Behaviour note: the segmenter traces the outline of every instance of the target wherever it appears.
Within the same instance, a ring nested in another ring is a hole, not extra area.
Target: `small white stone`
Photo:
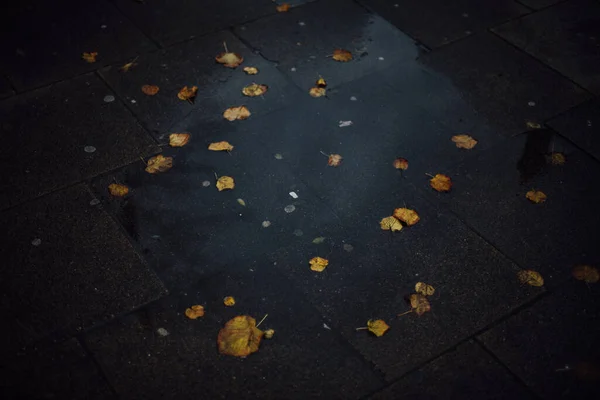
[[[105,102],[109,103],[114,101],[115,99],[116,98],[112,95],[106,95],[104,98],[104,102]]]
[[[263,221],[261,225],[262,225],[263,228],[266,228],[270,226],[271,224],[271,222],[267,220]]]
[[[358,100],[357,97],[353,96],[351,96],[350,99],[352,101],[357,101]]]
[[[295,209],[296,209],[294,205],[286,205],[288,206],[284,207],[284,211],[287,213],[291,213],[295,211]]]
[[[275,159],[279,160],[283,159],[283,156],[280,154],[278,153],[274,155]]]
[[[169,333],[166,329],[161,327],[162,328],[158,328],[157,331],[158,334],[164,337],[165,336],[169,335]]]
[[[382,56],[378,57],[378,60],[383,61],[384,59],[384,57],[380,57]]]
[[[211,184],[211,182],[207,180],[206,180],[202,182],[202,186],[205,187],[209,187]]]
[[[294,67],[293,66],[290,70],[290,71],[295,72],[296,72],[296,68]]]
[[[32,240],[31,244],[34,246],[38,246],[42,243],[41,239],[37,238],[33,239],[35,240]]]
[[[289,194],[292,198],[297,199],[299,197],[296,193],[292,191],[292,192],[289,193]]]
[[[89,204],[93,206],[100,204],[100,200],[95,198],[96,199],[92,199]]]
[[[299,237],[303,235],[303,231],[299,229],[295,229],[293,233],[294,235]]]
[[[106,29],[107,27],[107,25],[104,25],[104,24],[99,27],[102,29]]]
[[[133,104],[137,103],[136,100],[132,99],[131,102]]]
[[[464,13],[463,12],[462,17],[467,18],[469,17],[469,14],[468,13]]]
[[[343,248],[346,252],[349,252],[353,251],[354,248],[353,247],[351,244],[345,244],[344,243]]]
[[[84,151],[87,153],[94,153],[96,150],[97,149],[93,146],[89,145],[84,147]]]
[[[537,104],[533,101],[529,101],[528,104],[528,106],[533,107]]]
[[[305,22],[301,21],[297,24],[300,26],[305,26],[306,25]]]
[[[331,330],[331,328],[325,323],[324,322],[323,327],[326,329]]]
[[[345,127],[353,125],[353,122],[351,121],[339,121],[339,127]]]

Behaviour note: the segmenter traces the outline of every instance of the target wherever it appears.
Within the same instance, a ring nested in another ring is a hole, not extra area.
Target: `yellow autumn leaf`
[[[239,66],[244,60],[242,56],[236,53],[228,52],[223,52],[216,56],[215,60],[226,67],[231,68],[235,68]]]
[[[552,152],[550,156],[550,160],[553,165],[564,165],[566,161],[566,158],[564,154],[559,152]]]
[[[258,74],[259,70],[255,67],[244,67],[243,70],[246,74],[250,75],[254,75]]]
[[[374,336],[381,337],[389,328],[389,326],[382,320],[369,320],[367,323],[368,330],[374,334],[376,335]]]
[[[165,157],[159,154],[159,155],[153,157],[148,160],[147,165],[145,171],[151,174],[155,174],[160,172],[164,172],[168,170],[172,167],[173,163],[172,157]]]
[[[89,63],[93,63],[97,61],[98,52],[84,52],[82,55],[82,59]]]
[[[189,141],[191,136],[189,133],[173,133],[169,135],[169,145],[172,147],[182,147],[186,145]]]
[[[217,180],[216,185],[217,189],[220,191],[231,189],[235,188],[235,183],[233,178],[228,176],[222,176]]]
[[[258,84],[254,83],[247,86],[242,89],[242,92],[245,96],[252,97],[260,96],[267,92],[268,88],[268,86],[263,84]]]
[[[531,190],[526,193],[526,198],[532,202],[537,204],[545,202],[547,198],[546,194],[540,191],[535,190]]]
[[[340,49],[336,49],[333,53],[333,59],[340,62],[347,62],[352,60],[352,54],[348,50]]]
[[[246,204],[244,200],[240,198],[237,199],[238,204],[240,204],[240,205],[245,207],[246,205]]]
[[[126,186],[121,184],[113,183],[108,186],[109,193],[113,196],[118,197],[122,197],[126,196],[129,192],[129,188]]]
[[[431,310],[430,304],[428,300],[424,295],[420,294],[411,294],[409,299],[412,310],[411,311],[415,312],[419,316]]]
[[[274,334],[275,334],[275,330],[271,329],[268,329],[264,331],[264,337],[265,339],[269,339],[273,338]]]
[[[521,283],[530,285],[531,286],[540,287],[544,285],[544,280],[542,276],[537,271],[531,270],[522,270],[517,273],[518,278]]]
[[[415,286],[415,292],[422,295],[426,296],[430,296],[434,294],[436,292],[435,291],[434,287],[423,282],[417,282]]]
[[[225,306],[226,306],[230,307],[235,305],[236,302],[235,301],[234,297],[230,296],[226,296],[223,301]]]
[[[223,114],[224,118],[230,121],[247,119],[251,114],[249,110],[244,106],[240,106],[236,107],[231,107],[225,110]]]
[[[526,127],[530,129],[541,129],[541,125],[539,123],[532,121],[527,121],[526,123]]]
[[[135,61],[137,60],[137,56],[134,60],[128,63],[127,63],[120,68],[121,71],[123,72],[127,72],[134,67],[138,65],[137,64]]]
[[[394,160],[393,164],[394,168],[402,170],[407,170],[408,168],[408,160],[407,160],[404,158],[398,158]]]
[[[380,222],[380,225],[382,230],[391,230],[392,232],[396,231],[400,231],[403,227],[401,223],[394,217],[392,216],[391,216],[383,218]]]
[[[178,93],[178,97],[179,99],[184,101],[188,101],[191,103],[193,103],[197,95],[198,88],[197,86],[193,86],[189,88],[185,85]]]
[[[314,87],[309,90],[310,97],[311,96],[317,98],[321,97],[326,96],[326,89],[321,87]]]
[[[200,305],[194,305],[189,308],[186,309],[185,314],[189,319],[196,319],[200,317],[204,316],[205,312],[204,307]]]
[[[310,269],[317,272],[321,272],[328,266],[329,262],[328,260],[320,257],[314,257],[309,261],[310,267]]]
[[[276,6],[277,11],[280,12],[287,12],[291,8],[290,4],[287,3],[283,3],[283,4]]]
[[[327,84],[324,78],[320,77],[316,82],[316,87],[320,88],[324,88],[328,85]]]
[[[430,181],[430,186],[435,190],[439,192],[448,192],[451,190],[452,184],[451,178],[447,176],[442,174],[436,174]]]
[[[214,142],[209,144],[208,149],[212,151],[231,151],[234,147],[229,142],[225,141],[220,141],[222,142]]]
[[[400,221],[405,223],[409,226],[415,225],[420,219],[420,218],[416,211],[406,208],[398,208],[394,210],[393,216]]]
[[[245,357],[259,350],[261,340],[264,334],[261,330],[257,328],[255,319],[246,315],[241,316],[236,316],[225,324],[224,328],[221,329],[218,335],[217,341],[219,353],[239,357]]]
[[[328,165],[331,166],[335,167],[339,166],[343,158],[341,155],[337,154],[330,154],[328,157]]]
[[[451,139],[456,145],[456,147],[466,149],[471,149],[479,142],[472,137],[469,135],[463,134],[461,135],[456,135],[451,138]]]
[[[575,279],[583,281],[587,283],[597,283],[600,279],[600,274],[597,268],[587,265],[578,265],[573,268],[572,274]]]

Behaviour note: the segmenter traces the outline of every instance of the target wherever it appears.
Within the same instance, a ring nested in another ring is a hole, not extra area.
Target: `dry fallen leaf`
[[[398,208],[394,210],[393,216],[400,221],[404,222],[409,226],[415,225],[420,219],[419,215],[413,210],[406,208]]]
[[[121,71],[123,72],[127,72],[134,67],[138,65],[137,64],[135,61],[137,60],[137,56],[136,59],[128,63],[127,63],[120,68]]]
[[[520,282],[524,284],[527,284],[531,286],[540,287],[544,285],[544,280],[542,276],[538,272],[531,270],[522,270],[518,272],[517,276]]]
[[[169,135],[169,143],[171,147],[182,147],[186,145],[189,141],[191,136],[189,133],[173,133]]]
[[[452,184],[451,178],[447,176],[442,174],[437,174],[430,180],[430,184],[433,189],[439,192],[448,192],[451,190]]]
[[[222,354],[240,357],[245,357],[252,353],[258,351],[262,337],[264,333],[256,327],[256,323],[255,319],[249,316],[243,315],[235,317],[226,323],[224,327],[219,332],[217,340],[219,351]]]
[[[566,158],[564,154],[559,152],[552,152],[550,156],[550,160],[553,165],[564,165],[566,161]]]
[[[82,55],[82,59],[89,63],[93,63],[97,61],[96,59],[98,55],[98,52],[84,52]]]
[[[333,59],[340,62],[347,62],[352,60],[352,54],[348,50],[340,49],[336,49],[333,53]]]
[[[415,286],[415,291],[419,294],[426,296],[430,296],[434,294],[435,290],[434,287],[423,282],[417,282]]]
[[[391,230],[392,232],[396,231],[400,231],[403,227],[401,223],[395,218],[392,216],[391,216],[383,218],[380,222],[380,225],[382,230]]]
[[[319,244],[323,243],[326,239],[325,237],[318,237],[314,239],[313,239],[312,243],[315,244]]]
[[[408,160],[407,160],[403,158],[398,158],[394,160],[393,164],[394,168],[402,170],[407,170],[408,168]]]
[[[258,84],[254,83],[252,84],[247,86],[243,88],[242,92],[245,96],[252,97],[260,96],[267,92],[268,88],[268,86],[263,84]]]
[[[235,301],[234,297],[230,296],[226,296],[223,301],[225,306],[226,306],[230,307],[235,305],[236,302]]]
[[[327,84],[324,78],[320,77],[316,82],[316,87],[323,88],[324,88],[328,85]]]
[[[328,158],[328,165],[331,166],[335,167],[339,166],[342,160],[343,159],[341,155],[337,154],[330,154]]]
[[[456,145],[456,147],[466,149],[471,149],[479,142],[472,137],[468,135],[463,134],[461,135],[456,135],[451,138],[451,139]]]
[[[146,84],[141,87],[142,92],[147,95],[149,96],[153,96],[157,94],[159,91],[159,87],[154,85],[148,85]]]
[[[249,110],[244,106],[239,106],[237,107],[231,107],[225,110],[226,111],[222,114],[224,118],[230,121],[247,119],[251,114]]]
[[[431,310],[430,304],[428,300],[424,295],[420,294],[411,294],[409,299],[412,310],[419,316]]]
[[[535,190],[531,190],[526,193],[526,198],[532,202],[537,204],[545,202],[547,198],[546,194],[540,191]]]
[[[310,97],[311,96],[317,98],[321,97],[326,96],[326,89],[321,87],[314,87],[309,90]]]
[[[278,12],[287,12],[292,7],[289,4],[285,3],[282,4],[277,6],[276,8]]]
[[[218,63],[222,64],[226,67],[231,68],[235,68],[239,66],[243,61],[243,57],[238,54],[229,52],[223,52],[218,55],[215,59]]]
[[[129,188],[126,186],[121,184],[113,183],[108,186],[109,193],[113,196],[118,197],[122,197],[126,196],[129,192]]]
[[[240,205],[245,207],[246,205],[246,204],[244,200],[240,198],[237,199],[238,204],[240,204]]]
[[[235,187],[235,183],[233,178],[228,176],[222,176],[216,181],[216,186],[219,191],[227,190],[228,189],[232,189]]]
[[[231,151],[234,147],[229,142],[225,141],[210,143],[208,149],[212,151]]]
[[[526,123],[526,127],[530,129],[541,129],[541,125],[539,123],[531,121],[527,121]]]
[[[382,336],[389,328],[389,326],[382,320],[369,320],[367,323],[368,330],[374,334],[378,337]]]
[[[191,103],[193,103],[197,94],[198,88],[197,86],[193,86],[189,88],[185,86],[179,91],[178,96],[179,99],[184,101],[188,101]]]
[[[313,257],[309,262],[310,266],[311,265],[310,269],[317,272],[322,272],[328,265],[329,261],[326,259],[319,257]]]
[[[243,70],[246,74],[250,75],[254,75],[258,74],[259,70],[255,67],[244,67]]]
[[[164,172],[168,170],[172,167],[173,161],[173,157],[165,157],[159,154],[159,155],[153,157],[148,160],[147,165],[145,171],[152,174],[155,174],[160,172]]]
[[[268,329],[264,331],[264,335],[265,339],[270,339],[274,336],[275,332],[276,331],[272,329]]]
[[[572,273],[575,279],[583,281],[587,283],[597,283],[600,279],[600,274],[597,268],[587,265],[580,265],[574,267]]]
[[[186,309],[185,314],[189,319],[196,319],[200,317],[204,316],[205,312],[204,307],[200,305],[194,305],[189,308]]]

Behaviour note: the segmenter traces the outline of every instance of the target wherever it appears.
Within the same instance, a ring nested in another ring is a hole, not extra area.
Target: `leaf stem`
[[[223,45],[226,53],[229,53],[226,42],[224,40]]]
[[[405,312],[397,315],[399,317],[401,317],[402,316],[410,313],[413,312],[413,309],[410,310]]]
[[[367,327],[360,327],[355,329],[357,330],[356,331],[362,330],[366,330],[369,328]]]
[[[258,329],[258,327],[268,316],[268,314],[266,314],[256,326]]]

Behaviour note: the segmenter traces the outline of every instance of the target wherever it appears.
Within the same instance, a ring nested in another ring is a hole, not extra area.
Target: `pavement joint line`
[[[83,340],[82,336],[85,333],[82,333],[75,336],[75,338],[87,356],[91,361],[96,368],[99,374],[106,383],[109,388],[111,393],[115,399],[119,399],[120,397],[116,389],[110,380],[108,375],[105,370],[92,352],[87,345],[87,343]]]
[[[122,11],[118,5],[113,1],[108,1],[112,8],[128,22],[145,36],[153,45],[157,47],[157,49],[161,49],[164,47],[160,43],[153,38],[143,29]],[[139,6],[146,6],[146,3],[140,3]]]

